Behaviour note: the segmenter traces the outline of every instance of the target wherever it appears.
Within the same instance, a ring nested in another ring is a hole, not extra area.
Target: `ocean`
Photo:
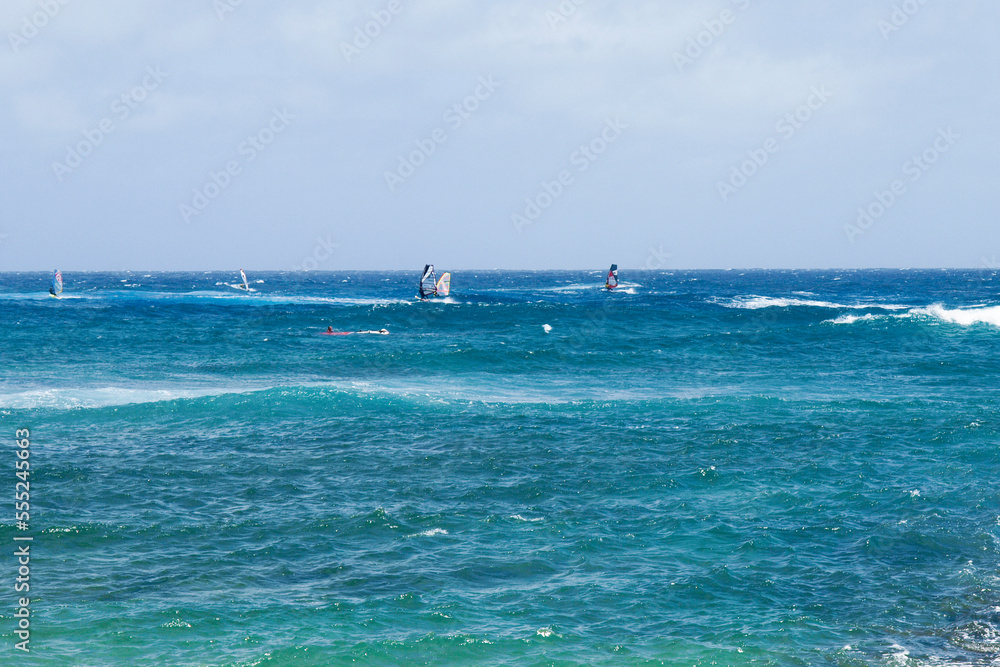
[[[992,271],[622,271],[618,290],[603,291],[604,272],[454,271],[448,299],[417,301],[417,272],[249,273],[251,293],[234,289],[239,273],[66,273],[62,299],[49,297],[49,273],[0,273],[0,431],[6,439],[7,509],[0,520],[3,665],[800,665],[863,666],[1000,665],[1000,400],[1000,277]],[[16,462],[30,456],[30,519],[15,521]]]

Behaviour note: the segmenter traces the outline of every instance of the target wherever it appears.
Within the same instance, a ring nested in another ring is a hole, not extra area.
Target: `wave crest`
[[[949,323],[965,326],[970,326],[980,324],[986,324],[1000,328],[1000,306],[949,309],[938,303],[924,308],[915,308],[911,312],[916,315],[921,315]]]

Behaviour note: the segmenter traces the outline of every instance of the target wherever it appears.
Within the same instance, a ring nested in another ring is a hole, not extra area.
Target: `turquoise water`
[[[998,488],[1000,276],[976,271],[712,272],[623,272],[619,291],[605,293],[602,272],[453,272],[453,295],[444,301],[417,302],[415,273],[250,274],[253,294],[233,290],[234,273],[65,274],[64,299],[49,298],[47,274],[0,274],[0,429],[6,430],[10,495],[14,490],[14,431],[31,429],[31,524],[25,533],[14,526],[13,500],[0,529],[9,583],[0,621],[5,655],[24,664],[334,665],[338,664],[641,665],[1000,665],[1000,497]],[[32,535],[31,653],[15,652],[13,537]],[[389,329],[390,335],[323,336],[328,325],[339,331]]]

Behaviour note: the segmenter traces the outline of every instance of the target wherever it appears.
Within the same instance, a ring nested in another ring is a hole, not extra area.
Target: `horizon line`
[[[854,267],[771,267],[686,268],[682,267],[665,268],[623,267],[619,264],[619,271],[656,272],[720,272],[743,271],[950,271],[997,271],[1000,267],[979,266],[975,267],[896,267],[892,266]],[[11,274],[39,273],[48,274],[55,270],[65,273],[221,273],[238,272],[242,267],[229,268],[197,269],[73,269],[26,269],[22,270],[6,269],[0,270],[0,275]],[[365,273],[420,273],[422,269],[369,269],[343,268],[337,269],[297,270],[283,269],[250,269],[249,271],[259,273],[302,274]],[[593,271],[602,272],[608,269],[590,267],[588,268],[549,268],[537,269],[509,268],[448,268],[444,270],[451,273],[488,272],[584,272]]]

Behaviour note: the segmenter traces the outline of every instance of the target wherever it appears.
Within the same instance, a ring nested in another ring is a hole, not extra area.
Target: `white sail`
[[[438,281],[435,286],[435,289],[437,296],[445,297],[450,294],[450,286],[451,276],[449,272],[445,272]]]

